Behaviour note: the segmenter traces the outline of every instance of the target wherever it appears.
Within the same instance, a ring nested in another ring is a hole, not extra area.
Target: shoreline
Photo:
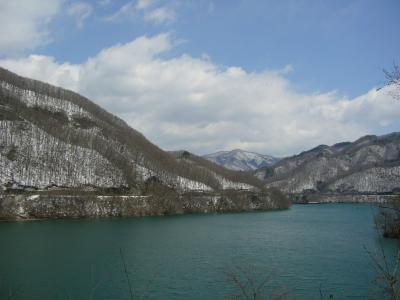
[[[284,206],[274,199],[271,194],[266,193],[245,191],[237,192],[222,191],[217,193],[193,193],[168,195],[164,194],[156,195],[73,195],[8,195],[0,198],[0,221],[18,220],[23,221],[49,219],[86,218],[121,217],[135,217],[158,216],[200,213],[226,213],[260,211],[269,211],[290,208],[290,203]]]
[[[320,194],[316,193],[314,194],[289,194],[288,197],[292,202],[294,204],[314,204],[337,203],[384,203],[392,199],[400,197],[400,194],[337,194]]]

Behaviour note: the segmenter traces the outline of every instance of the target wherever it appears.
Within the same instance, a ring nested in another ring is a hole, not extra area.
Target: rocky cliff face
[[[197,191],[221,194],[226,190],[245,190],[258,193],[263,190],[263,183],[248,174],[226,170],[215,165],[204,164],[203,160],[190,153],[190,158],[174,156],[162,150],[150,142],[141,134],[128,126],[125,122],[102,109],[91,101],[75,93],[37,81],[24,78],[0,68],[0,190],[7,195],[2,197],[2,203],[16,193],[28,193],[30,196],[32,191],[37,191],[40,196],[38,201],[43,204],[37,206],[47,210],[49,204],[42,194],[47,191],[64,191],[64,195],[68,195],[68,191],[85,193],[92,192],[99,196],[105,193],[123,194],[132,197],[151,196],[161,189],[166,188],[180,195],[185,195],[189,192]],[[25,195],[22,207],[30,211],[29,201],[33,200]],[[68,205],[57,200],[57,205]],[[87,199],[85,195],[75,199]],[[104,202],[99,201],[100,208]],[[56,214],[54,209],[48,209]]]
[[[352,143],[347,142],[330,146],[322,145],[298,155],[284,159],[271,168],[266,168],[255,171],[255,175],[269,186],[277,187],[288,193],[298,193],[311,192],[344,194],[393,193],[400,190],[400,133],[393,133],[385,136],[366,136]]]

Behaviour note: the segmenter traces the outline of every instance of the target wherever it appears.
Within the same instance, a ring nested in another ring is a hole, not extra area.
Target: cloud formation
[[[62,0],[43,0],[39,1],[33,0],[14,0],[10,1],[2,0],[0,3],[0,54],[12,54],[19,53],[25,50],[34,48],[50,41],[48,24],[57,15],[61,8]]]
[[[163,6],[150,11],[145,13],[144,16],[144,20],[151,22],[158,23],[165,23],[174,21],[176,18],[175,12],[171,7]]]
[[[238,148],[276,155],[294,154],[322,143],[331,144],[336,142],[355,139],[365,134],[383,131],[390,126],[398,126],[400,118],[400,103],[388,95],[387,90],[377,91],[373,89],[351,100],[334,92],[299,93],[294,89],[286,74],[291,70],[291,66],[278,70],[266,70],[262,72],[248,72],[236,66],[223,67],[216,64],[208,58],[198,58],[186,55],[165,59],[163,55],[175,47],[177,43],[170,35],[165,33],[152,37],[140,37],[127,44],[119,44],[104,50],[80,65],[56,62],[52,57],[30,55],[28,58],[0,60],[0,65],[20,74],[53,83],[79,92],[126,120],[130,125],[143,133],[152,141],[165,149],[187,149],[199,154],[203,154],[219,150]]]
[[[68,9],[68,15],[74,17],[76,21],[76,25],[78,29],[82,29],[84,25],[85,20],[90,17],[93,11],[93,7],[88,3],[84,2],[74,2],[76,3],[72,3]]]
[[[167,23],[174,21],[176,18],[175,8],[173,2],[162,6],[156,6],[156,0],[139,0],[137,1],[132,1],[128,2],[120,7],[116,12],[106,18],[107,21],[114,22],[120,22],[125,20],[139,17],[143,19],[144,21],[156,24]]]
[[[155,2],[155,0],[138,0],[136,5],[137,9],[142,10],[142,9],[146,9],[153,5]]]

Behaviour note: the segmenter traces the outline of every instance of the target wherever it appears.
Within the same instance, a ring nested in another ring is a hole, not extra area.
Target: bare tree
[[[129,290],[130,299],[133,300],[134,298],[134,294],[132,285],[130,279],[126,263],[124,257],[122,248],[120,248],[120,254],[124,269],[124,273],[128,284]]]
[[[392,70],[388,70],[384,69],[383,71],[385,76],[385,81],[384,85],[380,89],[384,87],[390,86],[394,87],[394,90],[390,92],[391,96],[392,96],[396,99],[400,100],[400,67],[397,63],[393,63],[393,68]]]
[[[377,228],[379,228],[382,233],[384,237],[393,238],[400,238],[400,196],[398,196],[389,201],[378,205],[379,211],[375,217],[375,221]]]
[[[376,228],[381,230],[384,237],[396,238],[400,238],[400,196],[386,203],[378,205],[379,211],[375,219]],[[395,99],[400,100],[400,66],[394,62],[393,65],[393,69],[389,71],[385,69],[383,70],[385,77],[385,83],[379,90],[385,87],[393,87],[393,90],[389,91],[390,95]]]
[[[399,276],[398,271],[400,263],[400,249],[398,244],[397,250],[394,257],[391,260],[386,251],[381,240],[378,240],[378,245],[377,249],[374,254],[364,246],[366,252],[370,258],[373,265],[376,271],[376,277],[374,281],[375,285],[382,290],[384,295],[390,297],[391,300],[398,300],[400,297],[398,289],[399,280]],[[375,228],[378,234],[380,230],[378,222],[375,218]]]
[[[381,244],[378,253],[376,254],[373,253],[366,248],[365,249],[370,258],[375,269],[376,269],[377,275],[374,281],[377,287],[381,288],[385,296],[389,296],[391,300],[399,300],[399,294],[397,288],[399,280],[398,270],[400,261],[400,250],[397,251],[396,257],[394,263],[390,263],[386,254]]]
[[[285,292],[279,292],[271,289],[271,280],[273,277],[271,273],[259,270],[251,266],[245,268],[239,267],[228,269],[225,273],[229,281],[231,281],[238,290],[238,294],[229,298],[232,299],[243,299],[247,300],[268,299],[275,300],[288,299],[288,293],[284,291]]]

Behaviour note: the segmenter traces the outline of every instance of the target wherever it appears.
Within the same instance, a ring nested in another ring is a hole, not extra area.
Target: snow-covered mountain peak
[[[279,159],[269,155],[264,155],[253,152],[243,150],[239,149],[235,149],[230,151],[221,151],[203,156],[205,158],[224,167],[232,170],[249,171],[255,170],[267,166],[271,166],[278,162]]]

